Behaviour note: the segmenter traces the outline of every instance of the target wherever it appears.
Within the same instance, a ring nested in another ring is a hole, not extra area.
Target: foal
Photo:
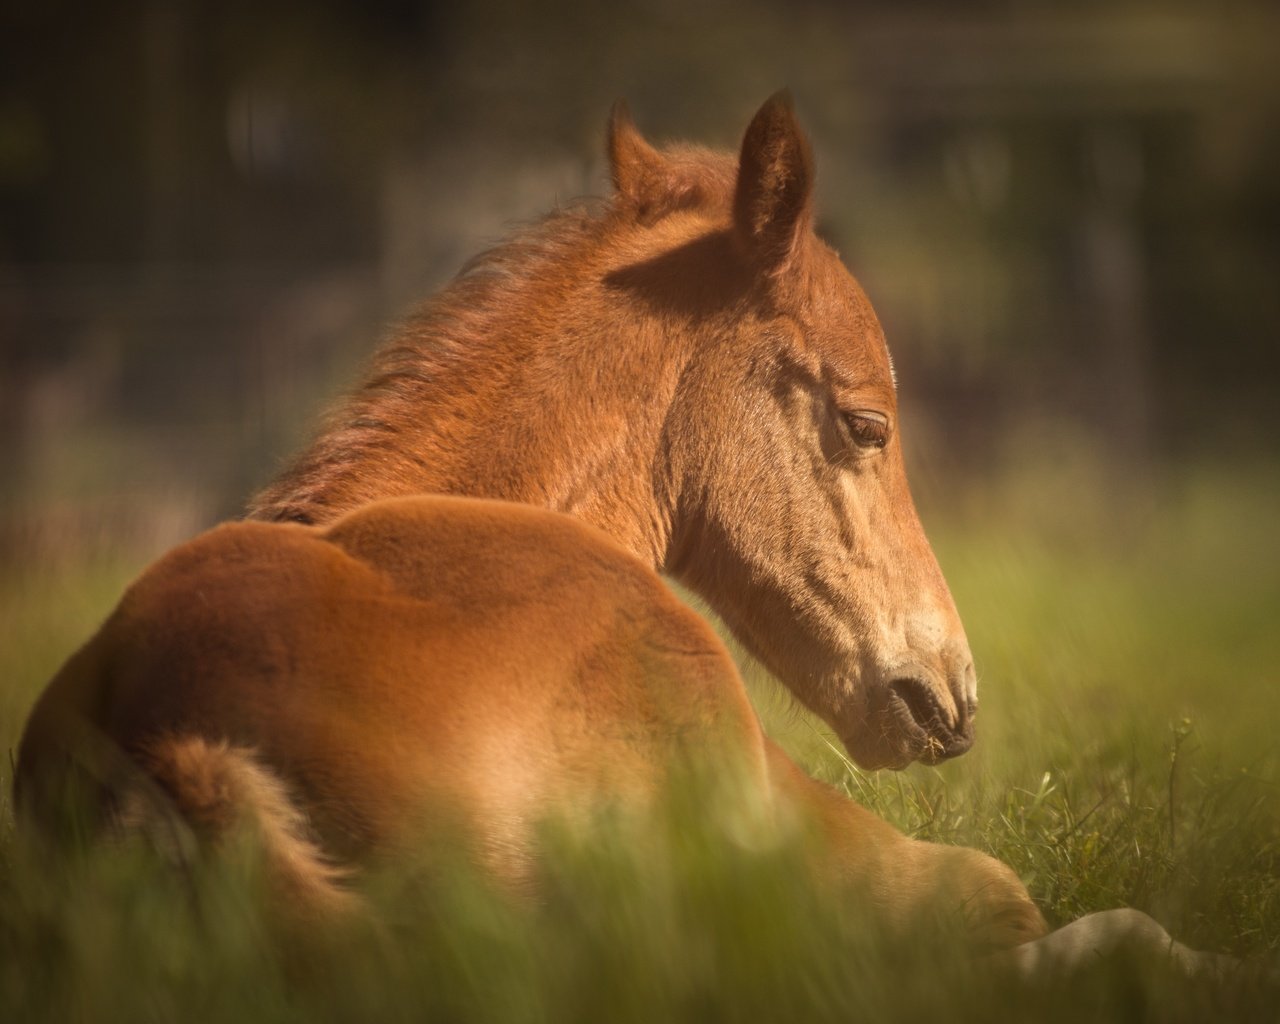
[[[139,578],[95,637],[57,674],[35,708],[22,742],[16,786],[23,809],[49,817],[67,775],[83,778],[107,815],[142,822],[163,802],[212,840],[245,822],[258,831],[275,884],[302,910],[331,911],[351,900],[335,869],[393,853],[434,822],[458,823],[473,856],[501,879],[526,880],[534,859],[534,825],[548,814],[586,821],[597,806],[643,809],[690,763],[724,778],[723,797],[775,819],[799,816],[819,829],[814,868],[896,923],[942,901],[962,911],[976,943],[1005,948],[1043,933],[1043,920],[1011,869],[973,850],[915,842],[800,770],[764,736],[730,656],[713,632],[666,589],[659,570],[701,593],[748,648],[836,731],[859,764],[896,767],[958,755],[971,745],[977,686],[962,626],[911,503],[903,466],[895,384],[880,326],[858,285],[812,230],[812,153],[785,97],[774,97],[752,119],[737,158],[689,147],[653,149],[618,108],[608,137],[615,196],[600,209],[557,213],[474,263],[380,353],[371,376],[290,469],[251,504],[249,521],[222,526],[172,551]]]

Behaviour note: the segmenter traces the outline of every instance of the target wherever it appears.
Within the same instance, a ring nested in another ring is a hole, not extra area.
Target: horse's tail
[[[317,919],[344,917],[359,906],[360,900],[343,884],[349,872],[333,863],[310,836],[306,816],[291,799],[283,781],[257,758],[251,749],[192,735],[167,735],[147,742],[133,756],[154,787],[135,786],[118,795],[116,822],[126,831],[142,831],[156,838],[174,835],[173,812],[201,841],[216,847],[245,836],[260,858],[264,884],[288,916]],[[168,799],[157,800],[156,788]]]
[[[35,833],[54,840],[140,834],[183,868],[193,863],[200,845],[231,847],[243,838],[242,849],[252,852],[268,893],[279,895],[279,917],[305,921],[344,915],[361,903],[343,884],[347,872],[334,864],[310,836],[306,817],[290,796],[284,780],[264,764],[251,749],[189,733],[163,733],[123,745],[83,710],[101,703],[108,673],[100,643],[95,640],[81,648],[60,670],[36,704],[23,733],[14,774],[15,807]]]

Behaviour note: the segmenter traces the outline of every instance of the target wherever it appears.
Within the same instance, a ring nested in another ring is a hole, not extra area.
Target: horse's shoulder
[[[470,575],[527,586],[548,575],[582,586],[594,578],[607,578],[615,584],[627,579],[647,586],[660,581],[652,569],[602,531],[573,516],[522,503],[443,495],[423,495],[382,500],[359,508],[331,524],[321,534],[324,540],[363,562],[401,579],[416,574],[423,580],[448,576],[458,569]]]
[[[322,538],[382,574],[400,591],[413,598],[439,600],[483,610],[524,604],[563,614],[565,629],[582,628],[587,621],[626,620],[632,624],[631,631],[648,637],[661,646],[719,658],[724,647],[712,629],[675,594],[654,569],[601,530],[573,516],[519,503],[440,495],[381,500],[351,512],[325,529]]]

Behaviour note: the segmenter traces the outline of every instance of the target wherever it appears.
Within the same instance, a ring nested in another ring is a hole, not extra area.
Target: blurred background
[[[1280,360],[1280,14],[1270,2],[974,3],[668,0],[607,4],[574,0],[515,2],[133,0],[99,3],[4,4],[0,34],[0,559],[41,562],[93,543],[137,544],[151,553],[238,509],[306,435],[321,407],[355,379],[380,335],[482,247],[558,202],[607,190],[602,129],[612,100],[626,96],[647,134],[733,147],[760,101],[787,84],[818,151],[820,227],[871,293],[893,346],[908,403],[907,437],[926,505],[933,479],[944,492],[1013,467],[1102,466],[1095,484],[1144,479],[1170,460],[1270,462],[1277,423],[1276,370]]]

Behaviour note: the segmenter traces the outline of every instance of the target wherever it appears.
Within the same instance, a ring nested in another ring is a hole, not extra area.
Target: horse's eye
[[[887,419],[880,414],[868,411],[858,411],[845,414],[845,419],[854,442],[859,448],[882,449],[887,443],[889,431]]]

